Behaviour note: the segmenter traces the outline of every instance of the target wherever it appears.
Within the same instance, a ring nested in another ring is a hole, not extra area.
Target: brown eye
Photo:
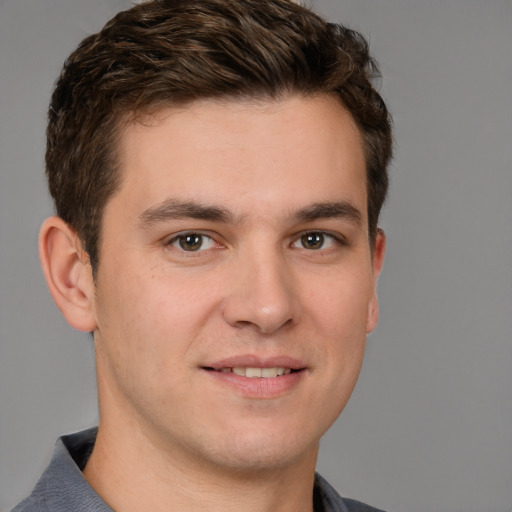
[[[337,237],[336,235],[321,231],[311,231],[309,232],[305,232],[298,237],[291,245],[294,249],[304,249],[312,251],[319,251],[334,250],[336,246],[340,247],[346,245],[345,241],[341,236]]]
[[[215,243],[213,239],[205,235],[197,233],[190,232],[188,233],[180,234],[168,242],[168,245],[172,246],[178,249],[188,252],[197,252],[201,251],[215,247]]]
[[[196,251],[200,249],[203,243],[203,236],[196,234],[190,234],[179,237],[179,244],[182,249],[188,251]]]
[[[325,238],[324,233],[319,233],[313,232],[315,233],[308,233],[304,235],[300,238],[301,243],[304,248],[312,250],[316,250],[320,249],[324,246]]]

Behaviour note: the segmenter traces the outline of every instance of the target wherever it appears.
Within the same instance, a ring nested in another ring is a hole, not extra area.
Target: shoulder
[[[11,512],[112,512],[110,509],[88,484],[81,472],[94,445],[97,429],[89,429],[89,430],[62,437],[57,441],[51,461],[34,488],[30,496],[16,506]]]
[[[343,498],[343,501],[346,507],[347,512],[385,512],[381,509],[379,509],[358,501],[346,498]]]
[[[45,512],[49,510],[47,506],[46,501],[43,496],[37,496],[32,494],[16,506],[11,512]]]
[[[319,501],[319,509],[325,512],[384,512],[384,511],[358,501],[341,497],[335,489],[320,475],[316,473],[315,478],[315,501]],[[317,507],[315,504],[315,511]]]

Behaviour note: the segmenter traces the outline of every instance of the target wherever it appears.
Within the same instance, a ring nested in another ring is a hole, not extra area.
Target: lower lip
[[[264,399],[276,398],[290,391],[299,384],[305,374],[305,369],[285,375],[276,377],[266,378],[257,377],[251,378],[231,373],[208,370],[202,370],[207,373],[214,379],[221,384],[235,389],[244,396],[249,398]]]

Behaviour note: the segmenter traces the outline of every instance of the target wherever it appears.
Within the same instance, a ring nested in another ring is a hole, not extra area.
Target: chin
[[[292,436],[288,434],[283,436],[261,432],[254,432],[250,436],[246,431],[243,435],[231,436],[223,442],[217,442],[209,446],[208,455],[203,452],[203,457],[206,456],[216,467],[223,467],[227,470],[241,473],[278,470],[295,465],[300,461],[311,458],[314,467],[319,444],[317,440],[308,444],[303,436]]]

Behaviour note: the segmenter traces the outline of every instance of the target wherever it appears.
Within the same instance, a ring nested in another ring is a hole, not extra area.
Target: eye
[[[178,249],[189,252],[198,252],[198,251],[210,249],[216,246],[216,244],[213,239],[205,235],[198,233],[183,233],[172,238],[168,243],[168,245],[175,247]]]
[[[328,249],[332,247],[337,244],[341,244],[341,242],[332,235],[322,232],[308,232],[301,235],[292,245],[292,247],[302,249],[315,250]]]

